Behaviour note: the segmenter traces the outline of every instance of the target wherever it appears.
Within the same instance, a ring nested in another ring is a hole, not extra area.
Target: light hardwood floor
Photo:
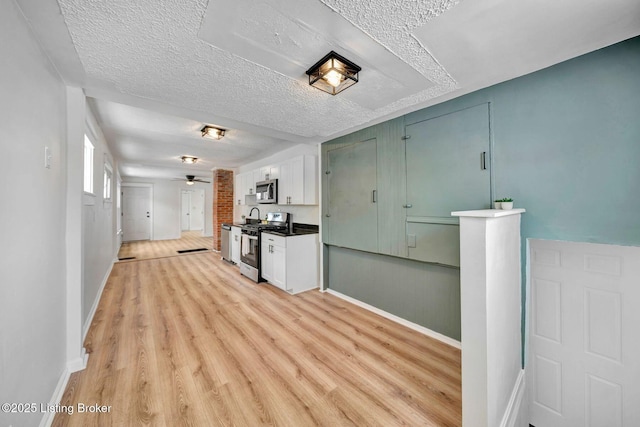
[[[128,426],[143,425],[166,426],[270,425],[287,426],[461,426],[460,351],[330,295],[315,291],[291,296],[267,284],[257,284],[239,275],[237,268],[220,260],[219,255],[210,252],[148,260],[117,263],[107,283],[85,343],[90,355],[87,369],[72,375],[62,400],[61,405],[95,404],[111,406],[110,412],[103,414],[80,413],[56,415],[53,426]]]
[[[201,231],[183,231],[180,239],[165,240],[124,242],[121,247],[118,254],[118,258],[123,261],[130,261],[122,259],[133,257],[137,260],[181,255],[177,253],[178,250],[207,248],[209,251],[213,249],[213,237],[203,237]]]

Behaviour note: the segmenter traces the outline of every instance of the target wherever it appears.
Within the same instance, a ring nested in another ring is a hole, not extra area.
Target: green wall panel
[[[329,288],[354,298],[454,339],[460,340],[460,298],[459,269],[445,267],[401,258],[364,252],[332,246],[328,246]]]

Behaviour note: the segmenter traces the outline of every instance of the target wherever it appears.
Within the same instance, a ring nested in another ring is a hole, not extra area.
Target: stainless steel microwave
[[[256,199],[257,203],[264,204],[276,204],[278,200],[278,183],[276,178],[271,180],[262,181],[256,183]]]

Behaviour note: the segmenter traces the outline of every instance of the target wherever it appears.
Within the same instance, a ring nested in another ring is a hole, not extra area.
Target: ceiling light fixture
[[[181,158],[183,163],[190,164],[195,164],[198,160],[198,158],[197,157],[189,156],[182,156]]]
[[[202,135],[202,137],[206,137],[207,138],[220,140],[225,134],[226,130],[224,129],[218,128],[211,126],[206,125],[201,129]]]
[[[309,85],[326,92],[335,95],[358,82],[358,74],[361,68],[357,65],[333,51],[332,51],[324,57],[305,72],[309,77]]]
[[[186,185],[190,185],[188,186],[194,185],[194,181],[188,181],[190,180],[186,181]]]

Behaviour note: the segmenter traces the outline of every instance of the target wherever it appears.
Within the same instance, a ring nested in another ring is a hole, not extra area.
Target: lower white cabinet
[[[263,278],[273,285],[292,294],[298,293],[318,287],[319,279],[318,234],[310,234],[285,237],[268,233],[262,233],[261,242],[261,273]]]
[[[240,258],[241,254],[241,227],[236,226],[232,226],[231,229],[230,243],[231,247],[231,259],[234,263],[239,264],[241,260]]]

